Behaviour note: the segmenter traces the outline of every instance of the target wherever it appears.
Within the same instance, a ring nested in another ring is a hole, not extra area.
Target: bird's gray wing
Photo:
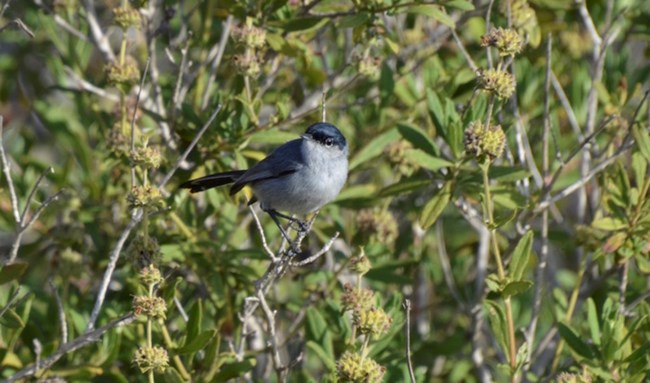
[[[297,139],[288,142],[279,147],[264,159],[249,169],[239,178],[235,181],[230,190],[231,195],[236,193],[248,184],[263,180],[283,177],[294,173],[305,166],[302,150],[302,139]]]

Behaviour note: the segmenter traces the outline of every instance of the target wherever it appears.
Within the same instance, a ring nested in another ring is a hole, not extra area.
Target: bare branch
[[[256,223],[257,228],[259,233],[261,237],[263,247],[268,256],[270,257],[272,262],[277,262],[278,259],[273,252],[269,247],[260,221],[258,216],[255,211],[252,205],[248,205],[249,209]]]
[[[136,118],[141,95],[147,75],[150,63],[150,58],[148,58],[146,62],[144,71],[142,75],[140,86],[136,95],[136,99],[131,120],[130,129],[130,152],[132,159],[135,154],[135,122]],[[131,188],[135,187],[136,180],[135,167],[135,163],[131,160]]]
[[[275,313],[271,310],[266,301],[264,294],[261,290],[257,290],[257,295],[258,301],[261,306],[266,318],[269,335],[269,341],[272,351],[272,358],[275,371],[279,382],[286,382],[287,374],[287,368],[282,363],[279,351],[277,337],[275,327]]]
[[[29,209],[28,209],[31,204],[34,195],[37,189],[44,178],[48,174],[53,174],[54,172],[53,167],[48,167],[39,177],[32,188],[27,198],[20,220],[21,223],[25,221],[26,215]]]
[[[406,355],[406,359],[411,383],[415,383],[416,381],[413,368],[411,357],[410,332],[410,321],[411,303],[409,299],[404,299],[403,306],[405,313],[406,321],[405,325],[406,349],[405,351]]]
[[[544,209],[542,213],[541,244],[541,252],[535,275],[535,286],[533,304],[531,318],[526,336],[528,344],[528,350],[532,351],[527,353],[527,368],[529,368],[533,347],[541,305],[543,289],[544,289],[544,275],[546,271],[548,252],[549,214],[548,209]],[[542,159],[542,171],[545,183],[549,181],[550,167],[549,151],[550,129],[550,90],[552,73],[551,69],[552,55],[552,40],[550,32],[547,36],[546,59],[546,66],[544,92],[544,104],[543,125],[542,144],[543,148]],[[545,191],[542,198],[549,196]]]
[[[99,341],[101,336],[111,329],[128,325],[134,321],[137,317],[131,313],[120,318],[116,319],[101,327],[93,331],[86,332],[74,340],[63,345],[50,356],[40,361],[39,366],[33,365],[24,368],[5,380],[6,383],[14,382],[26,377],[34,375],[39,369],[49,368],[62,357],[67,354],[75,351],[92,343]]]
[[[15,190],[9,167],[8,159],[7,158],[4,147],[3,131],[4,117],[0,114],[0,159],[2,162],[2,168],[8,185],[13,213],[15,221],[18,225],[21,222],[20,213],[18,206],[18,201]]]
[[[83,5],[85,10],[85,14],[89,27],[91,33],[91,37],[96,47],[103,54],[105,62],[111,62],[115,61],[115,55],[109,43],[108,36],[104,32],[99,24],[95,13],[94,2],[93,0],[84,0]]]
[[[161,190],[167,184],[182,162],[184,162],[189,154],[193,149],[200,139],[205,132],[212,123],[222,108],[221,103],[212,114],[208,120],[204,125],[199,131],[185,151],[170,170],[168,172],[158,186]]]
[[[84,334],[86,334],[92,331],[101,310],[109,284],[112,278],[113,273],[120,255],[123,247],[130,233],[142,219],[143,215],[142,209],[134,209],[131,216],[131,220],[121,234],[109,257],[109,262],[100,285],[100,288],[88,323]]]
[[[201,110],[205,110],[207,106],[212,90],[214,83],[216,79],[216,74],[225,51],[230,33],[233,20],[233,16],[229,15],[224,25],[221,37],[219,42],[218,49],[211,66],[210,71],[208,75],[208,81],[202,99]]]
[[[58,318],[60,323],[61,329],[61,340],[62,344],[66,344],[68,341],[68,332],[67,325],[63,303],[60,296],[58,291],[52,280],[53,279],[49,279],[48,283],[55,297],[56,302],[58,311]]]

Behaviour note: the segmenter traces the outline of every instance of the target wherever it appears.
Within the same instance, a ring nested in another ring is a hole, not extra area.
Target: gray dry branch
[[[237,352],[237,360],[243,360],[245,349],[246,338],[248,334],[248,323],[257,308],[261,306],[267,326],[271,354],[278,381],[285,382],[287,378],[287,373],[290,366],[282,361],[280,355],[280,345],[285,344],[284,340],[280,340],[276,331],[275,312],[271,309],[266,300],[266,296],[270,288],[286,274],[291,268],[304,266],[313,262],[330,250],[334,242],[339,236],[338,231],[319,251],[301,261],[294,261],[295,257],[299,255],[293,248],[299,248],[303,241],[309,233],[317,216],[317,211],[308,222],[307,230],[299,232],[294,240],[294,246],[289,245],[277,255],[273,254],[266,244],[266,238],[256,213],[253,211],[257,227],[263,240],[265,251],[270,256],[271,262],[266,271],[255,284],[256,295],[246,299],[240,318],[242,322],[239,345]]]

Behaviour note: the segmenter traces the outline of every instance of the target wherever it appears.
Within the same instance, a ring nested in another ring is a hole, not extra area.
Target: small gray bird
[[[269,214],[280,229],[283,236],[290,242],[289,237],[279,222],[278,217],[284,218],[299,225],[299,230],[306,230],[306,224],[278,211],[301,215],[313,212],[335,199],[346,181],[348,172],[348,146],[345,138],[339,130],[332,124],[322,122],[311,125],[301,137],[283,144],[249,170],[237,170],[209,175],[185,182],[179,187],[189,189],[193,193],[232,183],[230,194],[235,194],[248,184],[253,189],[254,197],[249,204],[259,201],[261,209]]]

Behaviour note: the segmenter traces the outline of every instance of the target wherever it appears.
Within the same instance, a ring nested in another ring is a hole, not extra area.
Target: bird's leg
[[[290,245],[291,249],[297,254],[300,253],[300,249],[297,247],[295,242],[291,240],[291,239],[279,221],[278,217],[286,218],[287,217],[279,213],[275,210],[269,209],[270,210],[265,210],[269,215],[278,227],[281,233]]]
[[[303,233],[307,232],[308,228],[308,224],[307,223],[303,221],[287,215],[281,213],[274,210],[274,214],[278,217],[283,218],[289,221],[290,225],[294,224],[298,226],[297,230],[301,233]]]

